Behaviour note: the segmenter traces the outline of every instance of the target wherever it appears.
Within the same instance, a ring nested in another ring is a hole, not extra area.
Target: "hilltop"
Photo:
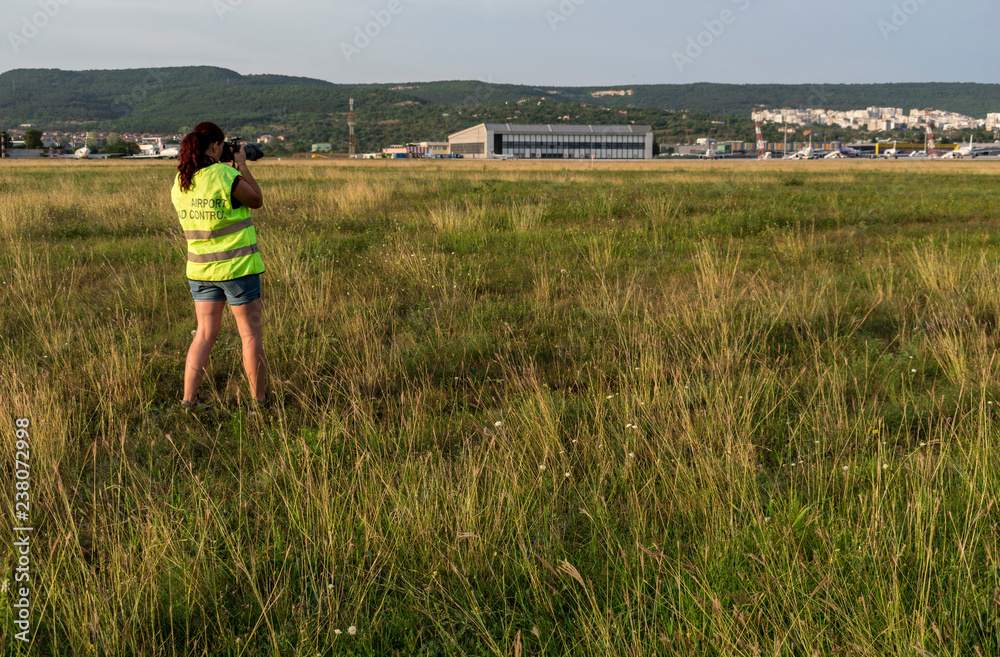
[[[32,123],[50,129],[182,132],[204,119],[212,119],[230,131],[250,134],[267,132],[286,133],[300,144],[317,141],[346,144],[348,100],[355,97],[358,111],[359,148],[376,148],[395,142],[444,138],[450,133],[484,121],[603,123],[638,123],[651,125],[659,131],[703,129],[699,126],[677,127],[673,112],[733,116],[733,122],[748,118],[752,106],[848,109],[870,106],[910,108],[935,107],[980,117],[1000,109],[1000,85],[943,83],[866,85],[735,85],[706,83],[683,85],[635,85],[600,87],[543,87],[471,81],[446,81],[387,84],[340,84],[309,78],[272,75],[243,75],[228,69],[204,66],[151,69],[68,71],[53,69],[17,69],[0,74],[0,128]],[[737,132],[748,137],[745,124],[739,123]]]

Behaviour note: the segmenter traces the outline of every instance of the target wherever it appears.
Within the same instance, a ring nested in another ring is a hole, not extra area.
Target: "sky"
[[[379,83],[466,80],[552,86],[588,86],[709,82],[748,84],[775,83],[1000,82],[1000,69],[994,62],[998,5],[994,0],[847,0],[810,3],[802,0],[198,0],[4,0],[0,9],[0,72],[16,68],[109,69],[204,65],[220,66],[245,74],[269,73],[317,78],[337,83]]]

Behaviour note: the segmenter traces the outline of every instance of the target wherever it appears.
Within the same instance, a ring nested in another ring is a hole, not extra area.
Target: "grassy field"
[[[184,357],[196,322],[184,275],[185,244],[169,199],[171,163],[3,162],[0,168],[0,411],[3,435],[0,501],[6,514],[14,510],[15,418],[30,418],[33,644],[21,647],[12,624],[16,554],[5,519],[0,561],[9,584],[0,595],[0,649],[6,655],[507,655],[986,656],[1000,653],[1000,461],[998,453],[1000,278],[1000,164],[955,162],[540,164],[493,162],[257,163],[267,206],[254,214],[264,263],[265,344],[275,408],[252,416],[235,322],[227,315],[200,393],[211,408],[193,415],[180,410]]]

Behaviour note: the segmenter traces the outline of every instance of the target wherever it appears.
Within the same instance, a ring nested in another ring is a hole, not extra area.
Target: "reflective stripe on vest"
[[[248,218],[245,220],[220,229],[207,231],[189,230],[184,231],[185,238],[195,240],[205,240],[225,236],[239,232],[253,225],[252,219]]]
[[[189,261],[200,264],[222,261],[253,254],[259,252],[257,244],[226,251],[206,254],[196,254],[189,252],[187,257]]]

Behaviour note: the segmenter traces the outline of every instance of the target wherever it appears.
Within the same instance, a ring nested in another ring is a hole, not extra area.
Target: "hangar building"
[[[653,133],[651,126],[627,125],[594,126],[590,125],[528,125],[483,123],[449,136],[450,152],[465,158],[480,159],[500,158],[551,159],[620,159],[634,160],[652,159]]]

